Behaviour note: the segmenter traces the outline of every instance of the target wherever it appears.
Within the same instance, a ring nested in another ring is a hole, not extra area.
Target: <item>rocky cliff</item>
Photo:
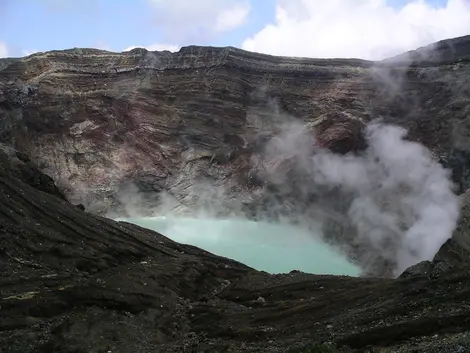
[[[34,54],[25,58],[0,60],[0,141],[29,156],[34,167],[51,176],[67,199],[76,204],[83,204],[89,212],[108,216],[192,211],[202,208],[217,213],[239,213],[253,217],[261,215],[275,218],[282,214],[299,214],[307,210],[325,224],[328,241],[351,243],[343,234],[354,234],[354,229],[344,218],[350,199],[334,188],[312,187],[310,168],[297,168],[315,145],[342,154],[366,148],[363,133],[367,123],[378,118],[408,128],[410,140],[419,141],[432,150],[435,159],[451,168],[460,193],[470,186],[468,161],[470,38],[463,37],[442,42],[381,62],[342,59],[324,60],[278,57],[251,53],[234,48],[186,47],[177,52],[151,52],[141,49],[118,53],[89,49],[76,49]],[[362,258],[363,250],[354,248],[351,254],[363,267],[385,262],[383,258],[371,260]],[[316,139],[303,141],[295,130],[300,126]],[[280,150],[275,148],[275,140],[285,138],[287,124],[289,139]],[[384,269],[374,271],[381,274],[394,264],[387,263]],[[315,205],[321,205],[321,212],[317,212]],[[360,249],[371,245],[360,243]]]
[[[324,129],[329,125],[327,115],[343,112],[343,106],[356,99],[350,92],[371,63],[340,61],[335,62],[277,58],[248,53],[234,48],[213,48],[187,47],[176,53],[135,50],[123,54],[85,49],[42,53],[14,62],[0,72],[2,111],[2,141],[12,144],[19,150],[30,155],[39,168],[54,178],[70,199],[79,201],[100,214],[111,209],[120,211],[118,193],[130,181],[142,192],[167,190],[181,205],[187,205],[194,195],[192,188],[198,179],[225,180],[224,185],[244,186],[250,183],[249,160],[255,149],[260,133],[272,134],[276,124],[276,115],[291,113],[300,118],[321,122]]]
[[[0,140],[31,156],[36,166],[54,179],[70,200],[82,203],[93,212],[103,214],[109,211],[124,212],[118,191],[129,187],[129,183],[153,203],[163,189],[181,206],[189,205],[196,194],[197,181],[220,182],[228,193],[249,204],[256,193],[245,189],[261,189],[260,165],[253,162],[253,156],[259,157],[264,141],[275,135],[286,118],[306,122],[322,144],[338,152],[346,152],[361,147],[360,132],[365,123],[379,117],[407,128],[412,139],[422,142],[453,169],[462,192],[470,186],[466,157],[468,152],[469,70],[470,37],[448,41],[379,63],[356,60],[323,60],[277,57],[252,53],[233,48],[186,47],[177,52],[151,52],[141,49],[118,53],[89,49],[77,49],[40,53],[0,64]]]

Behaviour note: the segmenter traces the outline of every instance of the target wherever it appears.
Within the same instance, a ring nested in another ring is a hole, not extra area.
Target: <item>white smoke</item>
[[[365,240],[382,258],[392,261],[395,265],[395,273],[401,273],[405,268],[424,260],[431,260],[445,241],[451,237],[458,221],[460,209],[458,197],[454,194],[449,172],[433,159],[428,149],[418,143],[405,140],[406,130],[396,126],[377,124],[370,124],[366,130],[366,139],[368,147],[362,155],[338,155],[326,150],[318,150],[311,159],[314,182],[318,184],[338,187],[354,197],[347,214],[357,231],[357,236]]]

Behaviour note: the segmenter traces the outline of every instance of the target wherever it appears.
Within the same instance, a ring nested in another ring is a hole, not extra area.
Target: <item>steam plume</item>
[[[372,124],[367,127],[366,136],[368,148],[361,156],[338,156],[323,150],[312,158],[315,169],[315,181],[320,184],[336,185],[355,195],[347,214],[357,230],[357,235],[368,240],[369,244],[385,258],[396,264],[395,272],[399,273],[411,265],[424,260],[431,260],[444,242],[451,236],[459,217],[459,200],[452,190],[449,173],[438,163],[432,159],[429,150],[418,143],[405,140],[406,130],[396,126]]]
[[[327,149],[313,148],[315,140],[303,125],[293,123],[288,125],[268,144],[270,153],[267,159],[272,161],[274,156],[283,156],[284,160],[290,160],[295,155],[295,164],[289,168],[297,175],[311,175],[294,186],[301,189],[299,196],[320,190],[335,190],[335,200],[329,200],[329,204],[344,204],[346,210],[335,221],[340,224],[349,224],[348,234],[338,241],[348,245],[360,244],[367,253],[363,257],[363,266],[377,258],[387,262],[397,275],[411,265],[424,260],[431,260],[444,242],[451,237],[459,216],[459,199],[454,193],[448,170],[444,169],[439,163],[433,160],[429,150],[419,143],[405,140],[406,130],[397,126],[372,123],[365,128],[365,138],[368,147],[360,154],[336,154]],[[289,184],[289,175],[278,168],[275,172],[271,172],[271,180],[286,189],[282,193],[286,196],[292,192],[293,185]],[[337,217],[323,201],[306,207],[323,209],[323,221]],[[319,214],[304,212],[302,217],[319,220]]]

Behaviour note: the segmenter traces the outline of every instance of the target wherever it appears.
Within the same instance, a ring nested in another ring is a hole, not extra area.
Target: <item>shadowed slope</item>
[[[470,308],[467,303],[470,292],[470,274],[467,267],[456,267],[454,271],[430,275],[417,273],[414,277],[395,280],[387,280],[309,275],[297,272],[284,275],[271,275],[253,270],[239,263],[212,255],[197,248],[178,244],[158,234],[133,225],[115,222],[88,214],[56,197],[29,186],[13,176],[12,163],[5,163],[7,157],[3,155],[0,171],[0,310],[0,347],[3,352],[184,352],[284,352],[288,350],[303,352],[301,348],[315,342],[327,341],[363,352],[366,347],[394,346],[400,352],[409,352],[411,348],[428,352],[450,352],[457,347],[469,348]]]

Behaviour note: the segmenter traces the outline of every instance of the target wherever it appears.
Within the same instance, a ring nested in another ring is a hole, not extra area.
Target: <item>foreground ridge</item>
[[[254,270],[234,261],[219,257],[194,247],[178,244],[159,234],[127,223],[120,223],[89,214],[65,201],[51,186],[48,178],[12,154],[0,152],[0,265],[3,270],[0,279],[0,347],[3,352],[207,352],[306,352],[327,341],[331,351],[383,352],[383,347],[392,347],[394,352],[424,351],[429,352],[450,352],[470,350],[470,307],[467,302],[470,292],[470,271],[463,255],[467,254],[456,242],[445,244],[437,262],[421,264],[408,270],[398,280],[309,275],[296,271],[283,275],[272,275]],[[34,183],[19,171],[29,169],[41,182]]]

